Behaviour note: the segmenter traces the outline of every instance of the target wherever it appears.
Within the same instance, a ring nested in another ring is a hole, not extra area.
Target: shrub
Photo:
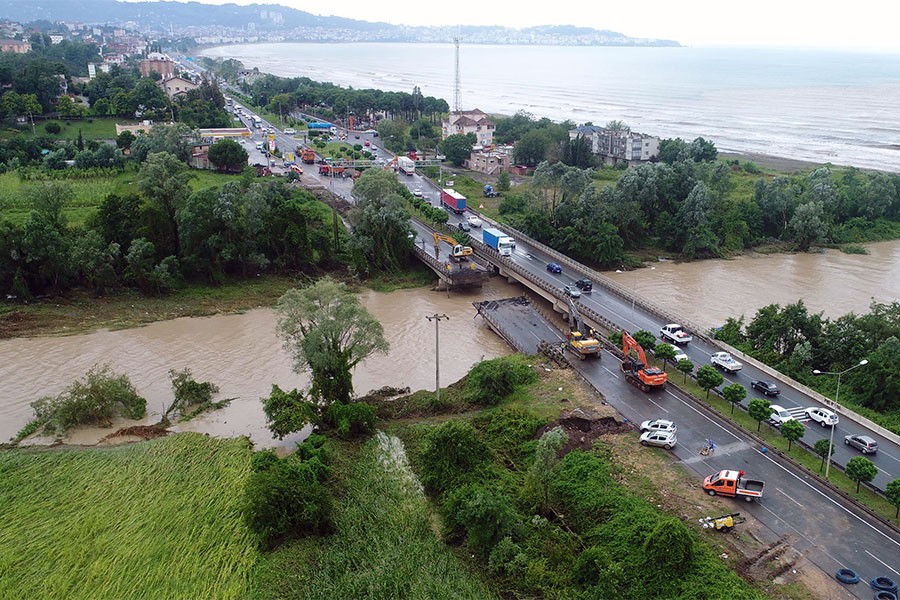
[[[362,402],[351,403],[345,404],[336,402],[329,406],[325,418],[326,423],[335,428],[341,436],[357,435],[373,432],[376,418],[376,411],[374,407]]]
[[[434,428],[426,434],[420,460],[423,486],[432,493],[441,493],[458,485],[468,477],[473,477],[480,468],[484,467],[490,459],[490,449],[480,438],[477,432],[470,423],[459,421],[449,421]]]
[[[469,373],[466,384],[465,395],[468,401],[481,405],[495,405],[499,403],[513,392],[517,386],[533,383],[537,380],[537,374],[522,355],[512,355],[478,363]]]
[[[648,566],[664,575],[673,575],[683,573],[691,567],[694,555],[693,540],[690,532],[682,521],[672,516],[661,520],[647,536],[644,545],[644,558]]]
[[[511,532],[516,520],[516,514],[508,497],[501,493],[477,484],[470,484],[457,489],[448,496],[443,505],[443,514],[447,538],[458,538],[464,531],[469,549],[486,556],[497,542]]]
[[[523,566],[522,559],[527,558],[524,554],[520,546],[513,541],[511,537],[505,537],[496,544],[490,554],[488,562],[488,571],[496,575],[506,575],[512,577],[519,575]]]
[[[50,134],[56,134],[60,133],[62,129],[61,125],[57,122],[52,121],[45,124],[44,127],[45,131]]]
[[[35,414],[35,421],[44,426],[45,431],[60,434],[77,425],[90,424],[109,425],[113,416],[120,414],[132,419],[141,419],[146,413],[146,399],[139,396],[127,376],[113,374],[108,365],[100,366],[95,365],[87,373],[84,381],[75,381],[56,397],[44,397],[31,404]]]
[[[219,387],[209,382],[198,382],[193,379],[190,369],[186,368],[181,371],[169,370],[168,374],[170,378],[174,396],[173,402],[164,413],[163,417],[166,421],[170,414],[177,413],[186,418],[214,405],[211,398],[219,391]],[[193,408],[193,413],[188,412]]]
[[[299,455],[291,455],[281,459],[266,456],[254,461],[254,466],[262,469],[252,473],[247,482],[244,495],[244,518],[249,528],[257,537],[258,542],[262,548],[272,548],[282,541],[295,536],[325,534],[331,530],[332,502],[322,481],[327,477],[327,467],[317,460],[304,461]]]

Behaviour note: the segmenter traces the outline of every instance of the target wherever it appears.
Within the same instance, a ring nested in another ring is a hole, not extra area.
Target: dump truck
[[[484,228],[482,235],[483,242],[492,248],[498,251],[501,256],[511,256],[514,245],[513,240],[500,230],[493,228]]]
[[[622,330],[622,346],[623,359],[621,365],[621,369],[627,381],[645,392],[660,390],[664,388],[667,381],[667,374],[658,367],[650,367],[643,349],[628,332]],[[637,354],[637,358],[631,355],[632,350]]]
[[[414,175],[415,171],[415,161],[407,157],[401,156],[397,158],[397,163],[399,171],[409,176]]]
[[[440,199],[441,205],[458,214],[463,214],[466,209],[466,197],[450,188],[441,189],[441,194]]]
[[[304,149],[300,149],[300,153],[301,161],[306,164],[314,164],[316,157],[315,153],[312,149],[306,148]]]
[[[744,478],[744,470],[729,470],[725,469],[712,474],[704,479],[703,488],[711,496],[719,495],[729,497],[743,498],[748,502],[762,497],[764,485],[763,481]]]

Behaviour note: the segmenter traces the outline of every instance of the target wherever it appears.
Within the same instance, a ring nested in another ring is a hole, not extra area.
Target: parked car
[[[579,288],[583,293],[591,293],[592,289],[592,280],[585,278],[576,281],[575,286]]]
[[[647,420],[642,422],[640,427],[641,431],[662,431],[675,433],[677,429],[676,425],[672,421],[664,419],[654,419],[652,420]]]
[[[662,447],[669,450],[675,446],[677,442],[677,438],[675,432],[667,431],[646,431],[640,435],[640,443],[645,446],[655,446]]]
[[[829,409],[821,407],[811,407],[806,409],[806,416],[812,421],[818,422],[822,427],[838,425],[839,420],[838,415],[833,411]]]
[[[471,230],[471,226],[465,220],[457,224],[457,229],[462,232],[470,232]]]
[[[760,380],[756,381],[751,381],[751,387],[761,392],[767,396],[776,396],[780,394],[780,391],[774,382],[766,380]]]
[[[469,215],[467,219],[469,225],[477,228],[482,226],[482,220],[478,217],[474,215]]]
[[[865,435],[849,435],[845,437],[845,444],[849,445],[859,450],[864,454],[873,454],[877,452],[877,448],[878,446],[877,441],[870,437]]]
[[[786,409],[779,405],[774,404],[770,406],[771,414],[769,420],[778,427],[791,420],[795,420],[794,416]]]
[[[677,365],[679,361],[684,360],[690,360],[690,358],[684,352],[678,351],[677,352],[673,359],[673,362]]]
[[[571,285],[567,285],[563,287],[564,293],[570,297],[577,298],[581,296],[581,291],[576,287]]]
[[[558,263],[552,262],[547,264],[547,271],[551,273],[555,273],[557,274],[562,273],[562,269],[560,265]]]

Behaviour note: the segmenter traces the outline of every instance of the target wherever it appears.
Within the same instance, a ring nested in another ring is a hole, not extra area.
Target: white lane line
[[[899,572],[884,562],[867,550],[864,552],[883,565],[888,569],[899,576],[900,576],[900,572]]]
[[[789,495],[781,489],[776,487],[775,489],[780,493],[793,502],[798,506],[802,508],[804,507],[804,505],[794,499]]]
[[[825,550],[821,544],[817,544],[806,535],[805,532],[799,530],[790,523],[784,519],[778,514],[759,502],[759,506],[764,510],[785,524],[785,526],[792,530],[801,538],[807,541],[815,550],[820,552],[840,566],[846,568],[846,565],[835,557]],[[766,526],[771,530],[773,528]]]
[[[711,418],[696,408],[686,401],[680,398],[669,390],[665,390],[665,393],[679,401],[686,407],[693,411],[698,415],[702,417],[712,425],[720,429],[729,435],[735,440],[741,441],[741,439],[717,423]]]
[[[896,546],[900,549],[900,543],[892,538],[875,526],[871,524],[842,505],[801,477],[792,472],[767,455],[762,454],[761,452],[757,451],[765,459],[801,484],[805,486],[832,504],[841,511],[868,527],[874,532]]]
[[[665,408],[661,405],[656,402],[648,395],[648,400],[654,405],[662,411],[669,414],[669,410]]]

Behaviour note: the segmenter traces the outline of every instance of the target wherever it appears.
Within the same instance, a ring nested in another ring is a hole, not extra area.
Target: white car
[[[284,130],[284,133],[287,135],[292,135],[296,134],[296,130],[292,128],[288,128]]]
[[[476,216],[472,215],[467,218],[467,221],[471,227],[481,227],[483,223],[481,219]]]
[[[655,419],[653,420],[647,420],[641,423],[640,428],[642,432],[647,431],[659,431],[675,433],[677,429],[673,421],[662,419]]]
[[[829,409],[821,407],[811,407],[806,409],[806,416],[812,421],[819,423],[821,427],[833,426],[837,425],[839,421],[838,415],[833,411]]]
[[[418,198],[422,198],[423,197],[423,193],[421,189],[417,188],[413,191],[413,195]]]
[[[675,432],[665,431],[646,431],[640,435],[640,443],[645,446],[651,445],[665,448],[665,449],[669,450],[675,446],[677,442],[677,438]]]
[[[674,355],[673,361],[676,365],[682,360],[690,360],[690,358],[684,352],[678,351],[675,356]]]
[[[771,414],[770,421],[778,427],[791,420],[795,420],[794,416],[786,409],[779,405],[774,404],[770,406]]]

